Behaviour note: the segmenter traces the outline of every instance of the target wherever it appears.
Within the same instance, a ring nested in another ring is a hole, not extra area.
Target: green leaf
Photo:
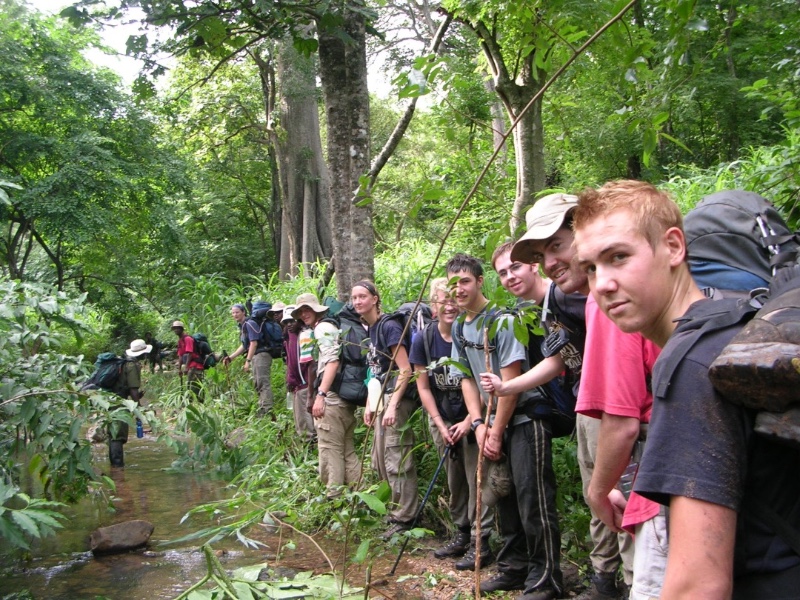
[[[358,564],[362,563],[366,560],[370,546],[370,539],[366,539],[361,541],[351,562]]]
[[[356,492],[356,496],[361,500],[372,510],[378,514],[385,515],[387,512],[385,504],[379,498],[374,495],[368,493],[362,492]]]
[[[13,510],[10,515],[11,519],[23,530],[31,536],[36,538],[40,537],[40,533],[35,521],[23,511],[19,510]]]

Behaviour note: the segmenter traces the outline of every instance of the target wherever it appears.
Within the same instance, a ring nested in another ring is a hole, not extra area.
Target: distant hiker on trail
[[[409,530],[418,510],[417,473],[413,455],[414,441],[413,431],[405,426],[417,406],[416,401],[409,397],[408,386],[412,373],[406,341],[402,339],[402,327],[397,320],[387,319],[381,312],[380,297],[373,283],[362,279],[354,285],[351,292],[351,299],[355,310],[369,327],[370,347],[367,359],[373,376],[381,381],[388,378],[384,391],[384,395],[377,407],[366,406],[364,421],[367,426],[375,426],[372,454],[372,465],[382,479],[388,480],[391,490],[389,527],[383,535],[384,539],[389,539],[395,534]],[[395,364],[389,373],[389,364],[396,349],[397,353]]]
[[[744,324],[714,326],[716,317],[738,311],[738,299],[708,299],[693,280],[687,260],[687,248],[680,208],[665,194],[646,182],[616,181],[581,193],[573,222],[576,252],[581,271],[588,274],[590,288],[599,308],[624,332],[638,332],[663,349],[653,369],[652,384],[654,399],[647,440],[633,487],[640,495],[669,507],[669,548],[661,598],[746,599],[798,599],[800,575],[800,450],[764,437],[754,431],[756,411],[733,403],[711,385],[708,367]]]
[[[261,311],[261,320],[254,318],[247,318],[246,307],[238,302],[231,307],[231,315],[239,327],[241,344],[235,351],[223,359],[223,364],[228,365],[240,355],[245,355],[243,370],[247,372],[252,372],[256,389],[259,395],[259,415],[263,416],[272,409],[274,403],[270,379],[272,358],[264,341],[264,320],[271,317],[270,313],[264,310],[264,304],[271,309],[271,305],[257,301],[253,306],[255,311]]]
[[[112,391],[122,398],[130,398],[139,404],[142,395],[141,388],[141,372],[142,366],[139,359],[150,352],[153,348],[140,338],[131,342],[130,347],[126,351],[127,359],[117,359],[118,363],[115,367],[118,371],[117,380]],[[109,449],[109,459],[112,467],[124,467],[124,445],[127,441],[129,436],[129,424],[120,420],[113,420],[108,427]],[[117,408],[126,410],[121,406]]]
[[[339,327],[325,318],[329,308],[320,304],[313,292],[298,295],[292,316],[307,328],[312,329],[318,355],[315,383],[312,388],[314,399],[312,411],[318,439],[320,479],[327,489],[327,498],[334,498],[341,495],[343,486],[356,484],[361,476],[361,463],[354,447],[354,433],[356,425],[355,411],[358,406],[344,400],[332,388],[339,368],[341,343]]]
[[[148,361],[150,365],[150,372],[154,374],[156,365],[158,365],[161,372],[164,370],[161,353],[163,346],[159,341],[154,338],[152,334],[148,332],[145,335],[144,340],[148,345],[152,346],[152,350],[148,354]]]
[[[177,320],[172,323],[171,329],[178,336],[177,357],[177,366],[182,380],[184,371],[187,375],[187,380],[186,385],[196,399],[201,402],[203,401],[202,394],[202,384],[204,373],[204,366],[195,347],[195,341],[190,335],[185,332],[185,328],[183,322]]]
[[[303,327],[303,323],[294,319],[292,313],[296,307],[290,304],[284,310],[282,321],[282,327],[284,331],[284,353],[286,365],[286,382],[287,390],[292,399],[292,408],[296,432],[299,437],[305,441],[313,441],[317,436],[312,415],[308,405],[309,372],[312,361],[300,362],[300,355],[299,332]]]

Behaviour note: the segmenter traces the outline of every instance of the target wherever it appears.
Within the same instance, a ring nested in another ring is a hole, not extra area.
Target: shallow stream
[[[202,516],[193,517],[181,525],[181,519],[189,509],[202,503],[224,498],[230,493],[225,487],[225,482],[208,474],[171,470],[170,466],[175,457],[172,451],[148,436],[138,439],[133,436],[125,446],[125,469],[114,469],[111,475],[117,486],[113,512],[104,502],[89,497],[67,510],[68,520],[55,537],[45,538],[33,546],[30,560],[21,561],[0,555],[0,597],[27,589],[36,600],[63,600],[92,599],[100,595],[115,600],[160,599],[174,598],[206,574],[206,562],[198,542],[176,545],[158,545],[165,541],[179,538],[211,524]],[[96,528],[134,519],[146,520],[156,525],[148,548],[124,554],[96,557],[89,551],[89,534]],[[228,549],[222,561],[226,569],[262,562],[266,551],[248,550],[232,540],[228,545],[215,544],[215,550]],[[106,445],[96,446],[95,460],[99,469],[109,473]]]

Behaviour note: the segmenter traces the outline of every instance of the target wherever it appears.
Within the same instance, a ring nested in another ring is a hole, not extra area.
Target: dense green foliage
[[[350,555],[360,562],[377,549],[371,542],[385,508],[386,489],[368,472],[361,488],[328,505],[316,473],[316,453],[294,436],[291,414],[278,400],[274,423],[258,419],[252,380],[239,363],[207,372],[205,405],[189,405],[179,378],[169,372],[146,376],[147,396],[161,418],[129,406],[112,415],[108,396],[80,394],[74,383],[87,375],[98,352],[122,350],[147,331],[171,345],[176,341],[168,326],[174,318],[209,336],[214,350],[232,352],[239,340],[228,310],[232,303],[261,298],[290,303],[303,291],[335,296],[335,280],[323,279],[327,264],[312,265],[287,282],[275,276],[281,240],[274,193],[274,153],[267,133],[273,122],[257,68],[243,55],[224,61],[232,36],[209,55],[195,48],[233,32],[212,18],[195,30],[188,26],[171,47],[182,52],[168,80],[155,87],[140,79],[133,97],[113,73],[90,65],[82,51],[99,43],[98,33],[31,11],[13,0],[0,0],[0,210],[3,221],[0,249],[0,538],[21,549],[58,527],[59,506],[100,485],[102,478],[91,468],[83,426],[141,415],[176,453],[178,467],[219,469],[238,487],[233,499],[192,510],[209,518],[209,526],[191,537],[205,541],[232,534],[257,545],[252,525],[278,517],[305,532],[358,533]],[[669,190],[687,211],[706,193],[735,186],[759,192],[780,205],[794,228],[800,223],[800,15],[790,0],[720,4],[673,0],[640,4],[578,59],[543,97],[546,188],[572,191],[621,176],[647,179]],[[486,84],[486,65],[473,34],[454,26],[441,57],[414,62],[409,52],[393,51],[405,72],[396,79],[401,97],[427,96],[371,194],[376,245],[375,279],[387,310],[420,295],[429,270],[440,277],[448,255],[463,250],[487,259],[498,242],[507,237],[517,172],[511,140],[487,171],[449,237],[449,226],[495,150],[493,111],[496,95]],[[446,2],[456,14],[475,19],[502,9],[506,36],[522,54],[536,52],[537,67],[549,74],[618,9],[618,3],[553,2],[538,16],[525,3]],[[589,513],[582,500],[573,440],[555,443],[564,555],[578,561],[587,551]],[[373,151],[384,145],[402,111],[395,99],[374,99],[371,118]],[[426,485],[438,461],[421,414],[412,421],[419,441],[420,485]],[[432,502],[422,525],[441,532],[451,526],[442,504]],[[501,304],[512,301],[487,272],[486,296]],[[413,88],[410,66],[428,69],[430,83]],[[283,369],[277,360],[272,379],[277,399],[283,398]],[[369,431],[357,429],[357,448],[368,447]],[[302,37],[301,50],[313,52],[315,39]],[[297,24],[276,21],[276,34]],[[132,49],[141,51],[146,40],[132,39]],[[433,264],[440,243],[444,258]]]

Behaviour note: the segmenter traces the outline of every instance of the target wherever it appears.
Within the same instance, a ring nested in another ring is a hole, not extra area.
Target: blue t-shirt
[[[388,370],[392,355],[392,348],[401,343],[403,328],[401,324],[395,319],[386,319],[383,315],[376,323],[368,328],[370,343],[369,350],[367,356],[367,362],[372,371],[373,376],[383,381]],[[379,339],[379,330],[381,334]]]
[[[448,366],[442,365],[427,369],[428,377],[436,404],[445,421],[454,422],[462,420],[466,417],[467,412],[461,391],[461,377],[455,375]],[[437,322],[432,322],[424,329],[416,333],[413,338],[409,358],[411,365],[429,367],[429,363],[425,349],[425,338],[431,338],[430,350],[430,363],[436,363],[441,358],[450,358],[452,344],[444,339],[439,331]],[[429,334],[429,327],[432,334]]]

